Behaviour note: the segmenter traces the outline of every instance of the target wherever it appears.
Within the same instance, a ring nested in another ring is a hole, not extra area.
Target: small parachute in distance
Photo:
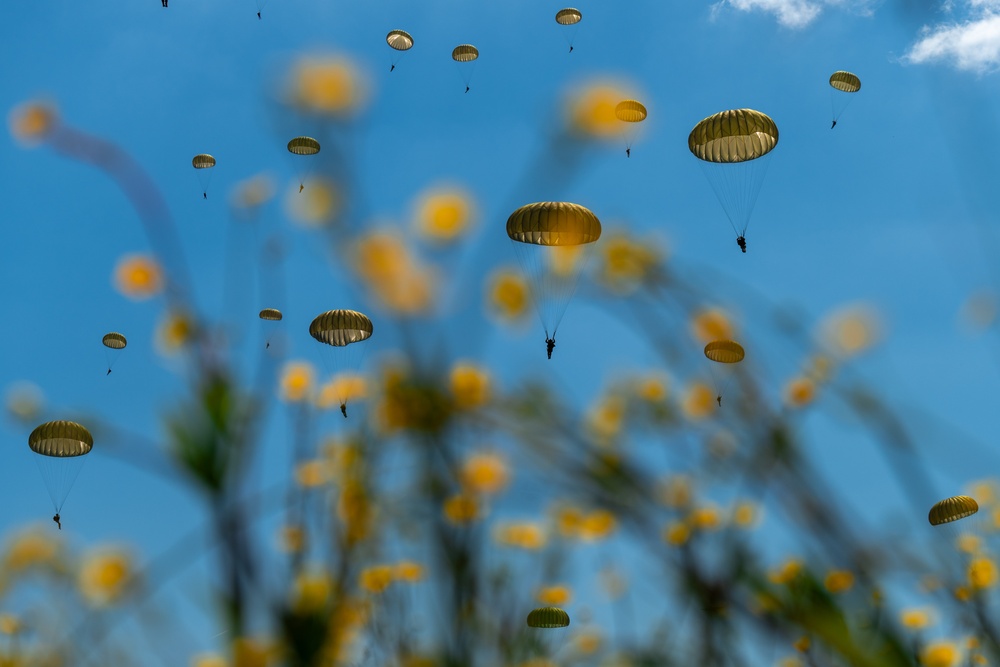
[[[453,48],[452,55],[452,59],[457,63],[471,63],[477,60],[479,56],[479,52],[478,48],[470,44],[462,44]],[[472,67],[462,68],[462,76],[466,86],[465,93],[469,93]]]
[[[300,136],[292,139],[288,142],[287,147],[288,151],[294,155],[301,156],[312,156],[320,153],[320,144],[316,139],[305,136]],[[299,194],[304,190],[304,175],[300,175],[299,179],[300,181]]]
[[[55,512],[53,519],[61,530],[60,512],[67,496],[75,481],[86,455],[92,450],[94,443],[93,437],[87,428],[77,423],[70,421],[59,420],[44,423],[35,428],[28,438],[28,446],[37,455],[36,460],[54,506]]]
[[[271,308],[264,308],[259,313],[259,317],[261,320],[274,321],[282,321],[283,316],[280,310]]]
[[[216,160],[211,154],[198,154],[193,157],[192,162],[194,169],[198,170],[198,178],[203,190],[203,198],[207,200],[207,189],[211,176],[211,172],[202,171],[213,168],[216,164]]]
[[[569,46],[569,53],[572,53],[574,49],[573,41],[574,41],[579,22],[583,19],[580,11],[574,8],[565,8],[558,11],[555,16],[555,20],[559,25],[566,26],[574,26],[566,36],[567,42]]]
[[[933,505],[928,514],[929,523],[933,526],[942,525],[963,519],[978,513],[979,506],[976,500],[968,496],[961,495],[944,499]]]
[[[123,334],[116,332],[109,332],[102,337],[102,343],[106,349],[106,359],[108,363],[108,369],[106,375],[110,375],[112,368],[118,357],[117,353],[124,349],[127,345],[127,339]],[[108,352],[109,349],[113,352]]]
[[[567,612],[557,607],[542,607],[532,610],[528,615],[526,621],[528,627],[549,629],[566,627],[570,625],[570,618]]]
[[[833,90],[831,90],[831,109],[832,119],[831,130],[836,126],[839,118],[853,99],[853,93],[857,93],[861,87],[861,81],[855,74],[845,71],[837,71],[830,76],[829,83]],[[847,93],[847,96],[841,95],[833,91],[839,91],[839,93]]]
[[[324,312],[314,318],[309,328],[310,335],[319,342],[340,349],[334,354],[328,355],[330,368],[333,372],[356,371],[360,363],[364,346],[351,345],[369,339],[373,332],[373,324],[367,316],[357,311],[341,309]],[[342,414],[347,418],[347,394],[338,397]]]
[[[726,339],[709,342],[704,349],[704,354],[708,359],[719,363],[730,364],[741,362],[745,356],[745,350],[738,342]]]
[[[395,51],[400,52],[393,55],[390,72],[394,71],[396,65],[403,52],[407,51],[413,47],[414,42],[412,37],[408,32],[396,29],[389,32],[386,37],[387,44]]]
[[[615,115],[618,120],[622,122],[631,124],[640,123],[647,118],[647,109],[643,104],[635,100],[629,99],[618,103],[615,108]],[[630,157],[631,146],[635,136],[635,129],[625,129],[626,153],[627,157]]]

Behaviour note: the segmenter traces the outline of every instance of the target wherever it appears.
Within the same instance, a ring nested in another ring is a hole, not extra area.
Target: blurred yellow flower
[[[289,525],[285,525],[280,528],[278,538],[278,545],[280,550],[286,553],[298,553],[304,550],[305,542],[305,532],[301,526]]]
[[[418,563],[411,561],[400,561],[393,566],[393,576],[395,580],[410,583],[416,583],[424,579],[425,574],[424,567]]]
[[[368,393],[368,384],[366,378],[361,374],[345,372],[336,374],[320,387],[315,402],[316,406],[321,409],[330,409],[339,407],[343,403],[352,402],[365,399]]]
[[[23,145],[33,146],[45,141],[58,124],[59,120],[57,111],[55,107],[38,101],[31,101],[19,105],[10,111],[8,118],[8,124],[12,137]]]
[[[997,564],[992,559],[985,557],[978,557],[972,559],[968,567],[968,583],[972,589],[982,589],[991,588],[997,584],[998,574]]]
[[[483,407],[490,401],[492,393],[492,380],[487,369],[469,362],[457,362],[450,371],[450,391],[456,406],[461,409],[475,409]]]
[[[979,480],[968,485],[968,495],[975,498],[981,508],[995,504],[998,497],[998,484],[996,479],[986,479],[984,480]]]
[[[955,643],[947,641],[939,641],[927,645],[922,652],[920,656],[920,663],[925,667],[954,667],[958,664],[960,657],[960,653],[958,647]]]
[[[681,406],[684,414],[689,420],[696,421],[704,419],[712,413],[716,403],[716,395],[709,386],[702,382],[697,382],[688,386]]]
[[[245,637],[239,637],[233,641],[233,667],[266,667],[272,662],[272,658],[276,652],[275,648],[268,643],[261,640]]]
[[[579,266],[586,258],[589,246],[583,245],[548,246],[545,256],[548,270],[553,274],[561,278],[570,277],[578,273]]]
[[[172,310],[166,312],[157,325],[155,336],[155,348],[162,356],[170,356],[175,354],[190,342],[194,334],[194,322],[185,312]]]
[[[540,588],[536,596],[537,601],[543,605],[560,607],[565,605],[570,601],[572,594],[569,586],[561,585],[544,586]]]
[[[164,286],[164,277],[160,266],[154,258],[147,255],[131,254],[121,258],[116,265],[114,275],[114,283],[117,290],[125,296],[134,300],[142,300],[150,298],[160,293]]]
[[[603,397],[591,407],[587,414],[587,422],[590,429],[598,439],[605,443],[619,435],[625,417],[626,403],[623,397],[612,394]]]
[[[835,363],[830,357],[822,354],[816,354],[809,359],[805,366],[804,375],[818,384],[826,383],[832,376],[835,369]]]
[[[580,526],[579,539],[589,542],[599,541],[607,538],[614,532],[617,527],[617,520],[611,512],[607,510],[600,509],[587,513],[583,518]]]
[[[265,204],[272,199],[275,193],[275,187],[273,179],[269,174],[261,173],[236,183],[231,192],[230,199],[231,205],[237,210],[249,212]]]
[[[393,567],[389,565],[375,565],[363,569],[360,575],[360,587],[367,592],[374,594],[380,594],[393,582]]]
[[[290,87],[288,91],[288,101],[302,111],[331,116],[347,116],[359,110],[366,98],[364,83],[354,63],[342,57],[308,57],[298,60],[293,69]]]
[[[792,379],[786,384],[784,394],[785,404],[794,408],[802,407],[813,402],[816,392],[816,386],[813,380],[807,377],[798,377]]]
[[[456,494],[445,500],[443,510],[445,518],[450,522],[454,524],[459,525],[470,523],[478,519],[480,512],[479,504],[475,497],[463,494]]]
[[[854,576],[850,571],[842,570],[833,570],[828,573],[824,580],[824,585],[829,592],[836,594],[848,591],[854,586]]]
[[[193,656],[190,663],[190,667],[229,667],[228,661],[222,656],[216,653],[202,653]]]
[[[345,536],[349,544],[356,544],[367,537],[371,529],[375,514],[375,509],[370,500],[368,492],[362,483],[354,480],[350,480],[342,485],[337,507],[337,514],[345,528]]]
[[[372,286],[374,294],[386,308],[400,315],[415,315],[429,311],[435,303],[435,297],[438,292],[439,274],[430,267],[419,265],[413,265],[404,273],[399,274],[396,280],[376,284]]]
[[[468,456],[463,463],[460,472],[460,482],[467,493],[482,495],[493,495],[504,489],[509,482],[509,470],[505,459],[499,454],[491,452],[480,452]]]
[[[576,538],[579,534],[580,528],[584,517],[582,510],[572,505],[558,504],[553,511],[556,529],[560,536],[566,538]]]
[[[634,240],[624,232],[618,231],[607,235],[602,239],[599,249],[598,279],[611,290],[622,293],[634,291],[647,278],[650,273],[663,259],[663,253],[652,239]]]
[[[581,633],[574,638],[574,646],[577,651],[584,655],[590,655],[597,652],[602,646],[602,637],[594,631],[586,631]]]
[[[13,538],[7,547],[4,556],[2,570],[13,573],[38,566],[50,566],[56,564],[61,548],[60,543],[54,538],[39,530],[31,529],[19,533]]]
[[[733,338],[735,333],[734,328],[728,315],[721,308],[704,308],[693,313],[690,324],[691,334],[696,341],[703,345],[716,340]]]
[[[9,613],[0,614],[0,634],[7,635],[15,635],[19,633],[21,629],[21,623],[17,616]]]
[[[800,637],[793,643],[793,647],[800,653],[804,653],[808,652],[811,646],[811,641],[809,637],[805,635]]]
[[[877,313],[870,305],[854,305],[842,309],[833,313],[824,320],[820,330],[822,338],[833,354],[843,357],[849,357],[860,353],[875,344],[881,336],[881,327]]]
[[[333,222],[341,211],[342,203],[342,198],[336,183],[328,178],[318,176],[305,179],[301,184],[297,183],[289,189],[286,199],[286,207],[290,220],[306,228],[317,228],[326,226]],[[299,192],[299,185],[304,186],[304,190]]]
[[[690,530],[686,523],[677,521],[671,523],[663,530],[663,540],[672,546],[682,546],[690,539]]]
[[[298,485],[304,488],[316,488],[325,484],[330,480],[329,468],[327,461],[320,459],[313,459],[301,463],[296,467],[295,474],[295,478]]]
[[[530,302],[530,291],[527,282],[520,273],[510,269],[499,269],[492,274],[488,280],[487,299],[488,311],[502,321],[507,322],[514,322],[522,320],[528,314]]]
[[[120,599],[133,579],[134,569],[132,558],[125,552],[119,549],[101,549],[84,556],[78,575],[78,585],[85,600],[91,604],[98,606],[108,605]]]
[[[44,395],[40,387],[32,382],[24,381],[18,381],[8,386],[5,395],[5,406],[8,414],[16,420],[31,423],[37,420],[44,407]]]
[[[686,508],[691,504],[693,496],[693,484],[690,476],[683,474],[675,474],[667,477],[660,486],[659,499],[665,505],[673,509],[682,509]]]
[[[801,560],[794,558],[790,558],[781,565],[768,573],[768,578],[772,583],[780,585],[786,585],[792,582],[799,577],[803,570],[804,566]]]
[[[900,611],[900,622],[903,627],[912,630],[922,630],[928,627],[932,622],[932,614],[930,609],[924,608],[907,608]]]
[[[962,533],[956,538],[955,545],[959,551],[969,554],[976,554],[982,551],[983,546],[981,538],[977,535],[966,533]]]
[[[314,367],[309,362],[301,361],[291,361],[284,364],[279,383],[280,387],[279,394],[282,400],[288,402],[301,402],[308,398],[313,388],[315,375]]]
[[[413,261],[410,251],[401,235],[394,230],[383,230],[372,232],[362,237],[357,241],[353,254],[355,271],[370,284],[377,284],[395,281],[408,270]]]
[[[957,601],[963,602],[967,602],[971,598],[972,592],[968,587],[964,586],[959,586],[954,589],[953,595]]]
[[[530,522],[523,522],[519,523],[503,523],[496,526],[494,533],[494,538],[499,544],[528,550],[537,550],[543,548],[547,542],[547,537],[545,531],[539,524]]]
[[[664,374],[656,373],[651,373],[637,379],[635,383],[635,394],[642,400],[652,403],[659,403],[664,401],[668,394],[669,381]]]
[[[586,138],[607,139],[620,137],[622,132],[621,122],[615,116],[615,108],[621,100],[635,98],[634,94],[628,91],[620,82],[610,81],[594,81],[573,90],[567,100],[565,108],[566,122],[569,132]]]
[[[759,524],[761,511],[758,505],[750,501],[743,501],[735,504],[732,513],[732,521],[735,526],[742,528],[751,528],[755,527]]]
[[[318,612],[325,608],[333,590],[333,584],[328,574],[321,571],[305,572],[298,574],[295,580],[292,607],[297,613],[308,614]]]
[[[452,242],[466,232],[475,221],[476,213],[472,197],[464,190],[448,186],[434,188],[422,194],[417,204],[414,223],[417,233],[429,240],[440,243]]]
[[[703,531],[710,531],[718,529],[721,525],[721,519],[719,509],[713,505],[707,505],[693,509],[688,518],[688,522],[693,528]]]

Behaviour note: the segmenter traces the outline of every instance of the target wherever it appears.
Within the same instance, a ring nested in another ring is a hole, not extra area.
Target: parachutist
[[[257,12],[257,16],[260,21],[261,19],[261,13],[259,12]]]
[[[270,344],[269,340],[266,344],[266,345],[265,349],[269,349]]]
[[[107,371],[106,376],[111,374],[112,370],[110,367]]]
[[[207,201],[207,192],[203,192],[203,199],[206,199]]]
[[[57,523],[59,530],[61,530],[61,523],[60,514],[56,513],[52,518],[53,521]],[[164,0],[164,6],[166,6],[166,0]]]
[[[574,48],[573,46],[570,46],[569,51],[571,53],[573,52]]]
[[[390,70],[390,74],[395,68],[395,64],[392,64]]]
[[[720,395],[719,394],[716,398],[716,399],[718,403],[719,407],[721,407],[722,401],[722,396]]]
[[[347,408],[346,403],[342,403],[340,407],[342,413],[345,419],[346,417],[347,419]]]
[[[300,193],[304,190],[304,184],[300,184],[299,194]]]
[[[630,148],[628,148],[627,147],[626,152],[627,157],[630,157]]]
[[[162,6],[165,8],[169,7],[168,6],[168,0],[162,0]]]
[[[832,129],[836,126],[837,122],[837,120],[833,120],[832,122],[831,129]]]
[[[547,355],[548,359],[551,359],[552,353],[554,348],[556,344],[554,338],[547,338],[546,341],[547,351]]]
[[[468,86],[466,86],[465,93],[468,93],[470,89],[470,87]]]
[[[743,235],[737,237],[737,243],[743,253],[746,253],[746,241]]]

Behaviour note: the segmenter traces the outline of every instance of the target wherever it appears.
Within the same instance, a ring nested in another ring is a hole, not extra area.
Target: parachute
[[[631,146],[637,131],[636,124],[640,123],[646,119],[647,115],[647,109],[643,104],[635,100],[630,99],[619,102],[615,108],[615,115],[618,120],[626,124],[624,134],[626,145],[626,154],[630,157]]]
[[[858,92],[862,86],[860,80],[855,74],[844,71],[837,71],[831,75],[829,81],[831,88],[830,95],[832,122],[831,129],[835,127],[840,117],[854,98],[853,94]]]
[[[597,217],[588,209],[577,204],[565,202],[539,202],[522,206],[509,216],[506,228],[508,236],[513,242],[518,261],[532,288],[532,297],[545,331],[549,359],[555,343],[555,334],[578,282],[579,268],[584,258],[576,254],[581,250],[585,251],[601,237],[601,226]],[[566,252],[574,253],[567,259]]]
[[[320,145],[318,141],[310,137],[300,136],[292,139],[288,142],[287,147],[288,151],[294,155],[301,156],[314,156],[320,152]],[[299,170],[298,174],[300,182],[299,192],[301,193],[304,188],[305,175],[304,170]]]
[[[557,607],[542,607],[532,610],[528,615],[526,621],[528,626],[534,628],[544,628],[549,629],[566,627],[570,625],[570,618],[567,612]]]
[[[280,310],[272,308],[264,308],[259,313],[259,319],[268,322],[276,322],[282,320],[283,316]],[[270,348],[270,333],[266,342],[265,350]]]
[[[309,333],[317,341],[336,349],[325,354],[324,362],[331,373],[356,372],[360,364],[364,351],[364,346],[353,345],[369,339],[374,331],[371,320],[365,314],[352,310],[340,309],[325,312],[317,316],[310,325]],[[338,397],[343,415],[347,417],[346,409],[348,397],[346,393]],[[344,391],[348,389],[345,382]]]
[[[929,523],[933,526],[943,525],[969,517],[977,513],[979,509],[977,501],[968,496],[961,495],[944,499],[933,505],[928,514]]]
[[[737,342],[726,339],[710,341],[704,348],[705,357],[714,362],[727,365],[741,363],[745,356],[744,348]],[[721,408],[721,400],[725,390],[732,379],[732,374],[728,373],[723,383],[712,370],[713,381],[717,394],[716,398]]]
[[[412,36],[404,30],[391,30],[386,37],[386,42],[394,51],[391,62],[391,67],[390,72],[394,70],[396,65],[404,52],[412,48],[414,43]]]
[[[198,154],[193,157],[192,164],[197,173],[198,177],[199,183],[203,191],[203,198],[207,199],[207,190],[211,179],[212,171],[210,171],[216,164],[216,160],[212,155],[206,154]]]
[[[127,345],[127,340],[123,334],[116,332],[109,332],[103,336],[102,343],[106,349],[105,353],[108,364],[108,369],[106,375],[109,375],[115,362],[117,361],[120,351],[124,349]]]
[[[61,420],[43,423],[34,429],[28,438],[28,446],[37,455],[35,458],[58,516],[67,496],[73,485],[85,460],[85,455],[92,450],[94,442],[91,433],[83,426],[74,422]]]
[[[575,38],[579,23],[582,19],[582,15],[580,11],[574,8],[566,8],[558,11],[555,16],[555,21],[562,26],[573,26],[565,34],[566,39],[569,46],[569,52],[572,53],[574,49],[573,42]]]
[[[470,88],[470,82],[474,65],[462,66],[463,63],[473,63],[479,58],[479,53],[478,48],[470,44],[462,44],[454,48],[452,52],[452,59],[459,64],[463,80],[466,86],[465,93],[469,92]]]
[[[768,161],[760,159],[768,155],[778,143],[778,129],[773,120],[763,113],[749,109],[737,109],[720,112],[704,119],[695,126],[689,136],[688,143],[690,152],[702,162],[706,176],[738,237],[737,242],[745,254],[746,250],[744,236],[768,166]]]

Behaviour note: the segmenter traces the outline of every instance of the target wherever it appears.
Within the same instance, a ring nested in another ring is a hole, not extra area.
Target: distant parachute
[[[736,364],[743,361],[745,354],[744,348],[737,342],[726,339],[710,341],[704,348],[705,357],[714,362],[721,364]],[[713,370],[712,375],[717,395],[716,399],[721,407],[723,394],[732,378],[731,373],[722,381],[716,375]]]
[[[479,50],[474,46],[470,44],[462,44],[454,48],[452,52],[452,59],[459,65],[463,80],[466,86],[465,93],[469,92],[470,88],[470,82],[474,65],[461,65],[464,63],[473,63],[479,58]]]
[[[102,343],[106,349],[105,351],[108,368],[106,375],[111,373],[113,365],[117,361],[120,351],[124,349],[127,345],[127,340],[123,334],[116,332],[109,332],[103,336]]]
[[[320,152],[320,144],[316,139],[305,136],[300,136],[294,138],[288,142],[287,147],[288,151],[294,155],[299,156],[314,156]],[[301,193],[304,188],[305,170],[300,169],[298,173],[300,184],[299,192]]]
[[[574,49],[573,43],[578,27],[579,22],[583,19],[580,11],[574,8],[566,8],[558,11],[555,16],[555,20],[559,25],[566,26],[573,26],[565,34],[566,39],[569,46],[569,52],[572,53]]]
[[[566,627],[570,625],[570,618],[567,612],[557,607],[542,607],[532,610],[528,615],[526,621],[528,626],[534,628],[544,628],[549,629]]]
[[[861,81],[855,74],[844,71],[837,71],[831,75],[829,81],[831,88],[831,108],[832,122],[831,129],[836,126],[839,118],[853,99],[853,93],[857,93],[861,87]]]
[[[392,30],[387,34],[386,39],[387,44],[394,50],[390,72],[394,70],[396,65],[404,52],[412,48],[414,43],[412,36],[408,32],[401,30]]]
[[[581,205],[565,202],[539,202],[522,206],[509,216],[506,227],[508,237],[512,240],[518,260],[532,287],[532,299],[536,306],[546,334],[547,353],[550,359],[555,343],[556,331],[577,285],[580,267],[585,257],[573,256],[568,263],[556,253],[584,251],[601,237],[601,225],[597,217],[589,210]]]
[[[705,174],[738,237],[737,241],[742,251],[746,253],[745,233],[767,169],[768,160],[761,160],[773,150],[778,142],[778,128],[772,119],[763,113],[749,109],[737,109],[719,112],[700,121],[690,133],[688,143],[690,152],[703,163]]]
[[[269,322],[276,322],[282,320],[283,316],[280,310],[272,308],[264,308],[259,313],[259,319]],[[270,334],[267,339],[265,349],[269,349],[270,345]]]
[[[203,191],[203,198],[207,199],[207,190],[211,179],[212,171],[210,171],[216,164],[216,160],[212,155],[206,154],[197,154],[192,160],[192,165],[197,172],[199,183]]]
[[[325,355],[324,361],[331,373],[356,372],[364,352],[364,346],[354,345],[370,338],[373,332],[373,325],[370,319],[362,313],[353,310],[339,309],[325,312],[314,318],[309,328],[310,335],[319,342],[337,349]],[[348,396],[343,395],[338,397],[343,415],[347,417],[346,407]],[[345,391],[349,388],[345,382]]]
[[[943,525],[969,517],[977,513],[979,509],[977,501],[968,496],[961,495],[944,499],[933,505],[928,514],[929,523],[933,526]]]
[[[86,455],[92,450],[94,442],[91,433],[83,426],[75,422],[59,420],[45,423],[36,427],[28,437],[28,446],[36,455],[36,460],[54,506],[57,517],[82,467]]]
[[[647,109],[643,104],[635,100],[629,99],[618,103],[615,108],[615,115],[618,120],[626,124],[624,133],[626,145],[626,154],[630,157],[631,146],[636,134],[636,124],[643,122],[647,117]]]

